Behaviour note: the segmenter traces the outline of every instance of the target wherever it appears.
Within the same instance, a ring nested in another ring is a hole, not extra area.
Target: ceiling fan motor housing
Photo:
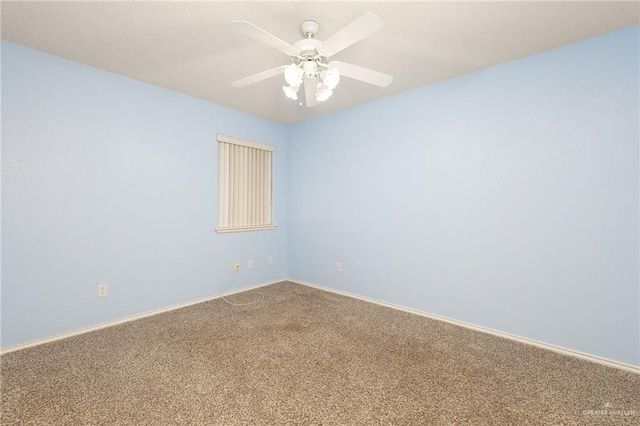
[[[297,41],[299,42],[294,43],[294,47],[300,51],[300,56],[303,57],[310,56],[314,56],[318,55],[319,48],[322,45],[322,41],[315,39],[304,39]]]

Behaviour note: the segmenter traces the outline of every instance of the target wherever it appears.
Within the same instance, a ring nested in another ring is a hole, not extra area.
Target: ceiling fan
[[[306,107],[312,107],[328,99],[339,82],[341,76],[347,77],[382,87],[389,85],[394,77],[390,75],[352,64],[336,61],[329,62],[328,58],[379,30],[384,26],[380,17],[370,12],[366,12],[324,41],[314,38],[319,29],[319,24],[311,20],[303,21],[299,28],[304,37],[292,45],[247,21],[241,20],[232,21],[231,28],[255,39],[290,56],[293,63],[276,67],[241,79],[231,83],[233,87],[244,87],[275,76],[283,74],[287,85],[283,86],[283,91],[289,99],[298,100],[298,91],[303,84]]]

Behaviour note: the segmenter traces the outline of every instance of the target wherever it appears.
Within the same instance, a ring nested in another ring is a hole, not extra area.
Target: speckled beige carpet
[[[283,282],[260,289],[265,298],[259,303],[246,306],[232,306],[219,299],[2,356],[2,424],[81,425],[152,424],[156,425],[315,424],[523,425],[528,424],[640,424],[640,375],[594,364],[497,337],[296,284]],[[236,303],[250,300],[257,295],[245,292],[228,298]]]

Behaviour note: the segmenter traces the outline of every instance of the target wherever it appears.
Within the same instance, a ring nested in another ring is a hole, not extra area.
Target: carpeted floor
[[[152,424],[156,425],[317,424],[523,425],[528,424],[640,424],[640,375],[610,368],[464,328],[284,281],[258,290],[265,296],[261,303],[245,306],[231,306],[220,299],[1,356],[2,424],[81,425]],[[241,303],[257,297],[255,293],[241,293],[228,298]]]

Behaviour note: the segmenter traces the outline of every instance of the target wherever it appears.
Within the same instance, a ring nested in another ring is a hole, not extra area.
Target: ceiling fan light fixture
[[[299,87],[300,86],[282,86],[284,92],[287,98],[294,100],[298,100],[297,91],[298,93]]]
[[[317,73],[317,69],[318,65],[315,61],[311,59],[308,59],[303,62],[302,67],[302,68],[304,72],[304,77],[307,78],[315,78],[315,77]]]
[[[329,62],[329,58],[382,28],[383,24],[380,17],[370,12],[365,12],[324,41],[314,38],[319,28],[318,22],[308,20],[303,22],[300,27],[304,38],[291,45],[285,41],[247,21],[234,19],[231,24],[234,29],[283,53],[291,58],[291,62],[287,65],[278,66],[230,83],[234,87],[243,87],[284,73],[286,85],[281,87],[287,98],[297,101],[300,88],[304,84],[304,102],[307,107],[313,107],[329,98],[340,82],[342,74],[354,79],[382,87],[388,86],[393,80],[392,76],[366,68],[338,61]]]
[[[298,86],[302,83],[302,77],[303,71],[299,67],[294,64],[291,64],[285,68],[285,79],[288,84],[293,87]]]
[[[340,74],[336,68],[331,67],[326,70],[322,72],[322,80],[327,89],[332,90],[337,86],[340,80]]]

